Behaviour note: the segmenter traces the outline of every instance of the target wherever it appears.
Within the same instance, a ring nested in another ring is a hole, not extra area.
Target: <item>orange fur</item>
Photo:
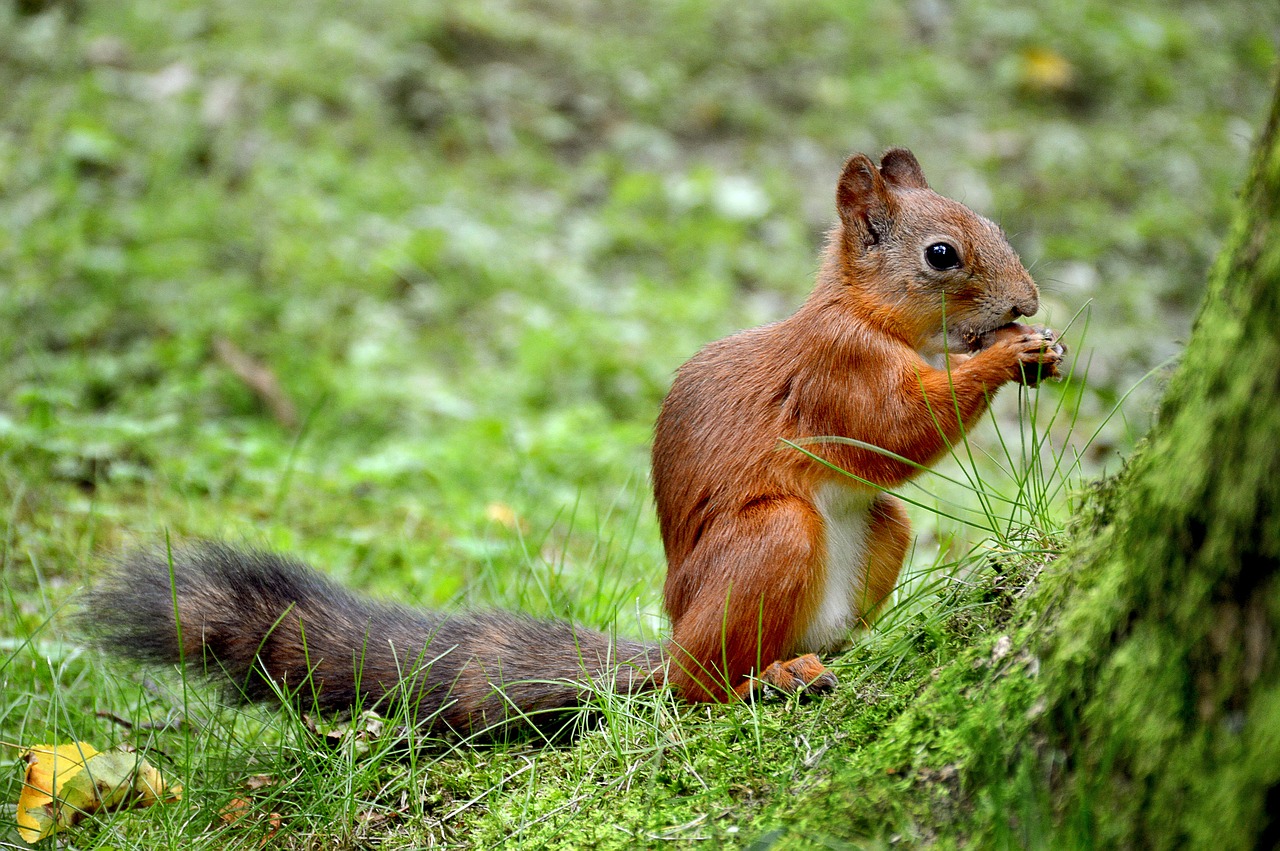
[[[680,370],[658,420],[653,451],[654,489],[668,563],[664,600],[673,625],[668,681],[688,700],[725,700],[748,693],[751,675],[793,692],[800,681],[830,688],[835,679],[810,654],[830,647],[809,645],[831,630],[810,630],[823,616],[835,623],[869,623],[890,594],[910,543],[909,524],[901,503],[780,443],[836,435],[865,441],[925,467],[940,459],[984,412],[993,394],[1008,381],[1024,380],[1023,365],[1037,365],[1051,375],[1063,353],[1050,331],[1010,323],[1038,310],[1038,291],[998,227],[961,205],[931,192],[911,152],[894,148],[877,165],[861,154],[848,160],[837,187],[838,224],[832,230],[815,290],[790,318],[707,345]],[[850,444],[816,442],[806,447],[827,462],[883,489],[899,486],[919,472],[911,465]],[[963,262],[958,268],[936,270],[923,253],[938,242],[951,245]],[[823,513],[824,487],[852,488],[843,514],[831,522]],[[846,573],[857,587],[841,597],[840,580]],[[852,563],[828,564],[839,546]],[[980,338],[988,345],[970,356],[964,352]]]

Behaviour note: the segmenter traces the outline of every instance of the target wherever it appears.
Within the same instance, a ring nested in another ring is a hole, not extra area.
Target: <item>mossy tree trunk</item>
[[[1242,195],[1238,218],[1211,281],[1181,365],[1168,386],[1156,424],[1130,465],[1099,501],[1098,526],[1065,564],[1063,608],[1043,655],[1049,705],[1038,725],[1057,753],[1060,814],[1101,845],[1131,847],[1275,847],[1280,840],[1280,545],[1280,88]]]

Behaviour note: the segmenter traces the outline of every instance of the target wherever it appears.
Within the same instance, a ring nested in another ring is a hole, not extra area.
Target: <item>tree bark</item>
[[[1125,470],[1097,501],[1094,529],[1083,530],[1061,584],[1061,613],[1043,654],[1048,708],[1038,724],[1060,761],[1055,772],[1059,815],[1106,847],[1274,847],[1280,844],[1280,674],[1276,648],[1280,627],[1280,123],[1280,91],[1278,87],[1226,247],[1215,268],[1186,352],[1165,393],[1156,424]]]

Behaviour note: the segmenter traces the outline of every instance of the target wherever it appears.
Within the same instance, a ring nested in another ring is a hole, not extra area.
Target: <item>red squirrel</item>
[[[1014,322],[1038,312],[1038,289],[997,225],[931,190],[915,156],[895,147],[877,164],[861,153],[848,160],[836,186],[837,223],[833,225],[814,291],[792,317],[709,344],[680,369],[658,417],[653,448],[653,484],[668,567],[663,596],[672,634],[665,646],[612,638],[597,631],[500,612],[442,614],[372,601],[346,591],[289,557],[208,542],[126,556],[89,595],[84,617],[105,648],[150,664],[202,661],[207,673],[225,678],[249,701],[287,694],[329,710],[364,705],[407,708],[429,731],[482,736],[519,724],[554,731],[601,686],[626,693],[668,684],[686,701],[725,701],[748,697],[760,682],[784,692],[831,690],[837,682],[815,654],[836,652],[877,615],[893,589],[910,543],[909,522],[902,503],[884,490],[900,485],[943,456],[979,418],[1001,385],[1055,376],[1065,351],[1051,331]],[[846,442],[812,442],[807,447],[831,467],[787,444],[832,435],[879,447],[911,463]]]

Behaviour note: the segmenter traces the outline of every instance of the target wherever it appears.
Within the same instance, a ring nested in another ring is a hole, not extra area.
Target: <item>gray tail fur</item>
[[[603,689],[629,693],[654,687],[662,680],[660,647],[619,639],[564,623],[499,612],[444,614],[382,603],[349,592],[298,561],[281,555],[205,542],[174,549],[141,551],[123,560],[88,595],[82,616],[87,629],[108,652],[142,663],[199,666],[204,675],[229,683],[240,698],[257,703],[285,695],[302,706],[334,711],[360,706],[386,712],[408,711],[414,722],[432,732],[488,737],[520,728],[556,733],[576,724],[592,692]]]

